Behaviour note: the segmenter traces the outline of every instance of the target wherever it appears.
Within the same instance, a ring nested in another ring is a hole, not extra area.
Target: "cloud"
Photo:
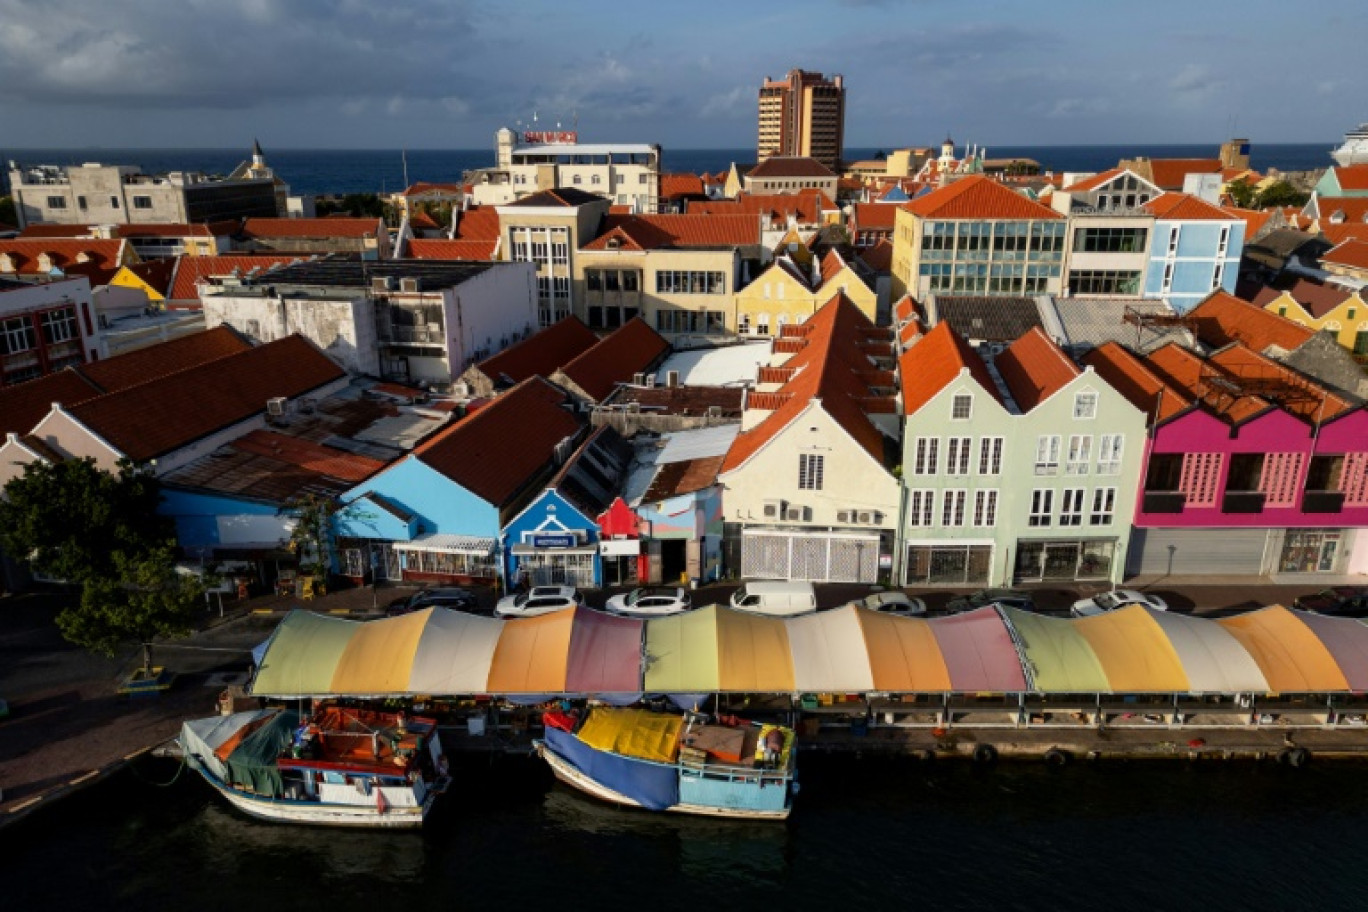
[[[1189,101],[1205,98],[1225,86],[1225,80],[1215,77],[1206,65],[1190,63],[1181,68],[1168,82],[1169,89]]]
[[[714,95],[706,99],[699,111],[701,117],[715,117],[734,116],[752,108],[756,102],[756,91],[755,87],[737,86],[725,91]]]

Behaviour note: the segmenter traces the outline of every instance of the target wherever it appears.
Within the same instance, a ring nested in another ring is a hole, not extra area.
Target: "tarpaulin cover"
[[[545,745],[588,777],[652,810],[665,810],[679,802],[679,773],[674,765],[661,765],[598,751],[581,741],[571,733],[548,729],[545,733]]]
[[[1368,692],[1368,626],[1356,619],[1329,617],[1313,613],[1296,611],[1293,615],[1307,625],[1329,651],[1344,675],[1350,689],[1358,693]]]
[[[595,707],[581,728],[579,736],[583,742],[597,749],[658,762],[673,762],[677,759],[679,734],[683,724],[683,717],[644,710]]]
[[[275,710],[253,710],[224,716],[217,716],[185,721],[182,726],[179,741],[185,756],[193,767],[202,764],[221,780],[227,780],[228,770],[216,755],[217,748],[235,738],[245,727],[272,714]]]
[[[1086,639],[1106,676],[1111,692],[1128,693],[1156,692],[1163,693],[1190,692],[1189,679],[1169,639],[1144,606],[1132,605],[1105,614],[1077,620],[1072,625]]]
[[[1261,693],[1270,689],[1258,665],[1236,638],[1221,626],[1209,620],[1187,617],[1170,612],[1143,608],[1164,632],[1181,662],[1188,681],[1188,692],[1200,694]]]
[[[713,692],[720,689],[715,608],[703,608],[681,614],[647,621],[646,628],[644,691],[656,693],[676,693]]]
[[[958,615],[929,621],[949,674],[952,691],[960,692],[1016,693],[1028,690],[1020,657],[1001,617],[993,607],[985,607]]]
[[[428,613],[427,627],[415,653],[410,681],[411,692],[421,694],[473,694],[486,693],[495,649],[503,629],[503,622],[458,611],[434,608]],[[388,621],[371,622],[380,625]]]
[[[952,690],[950,674],[931,624],[922,619],[891,616],[865,609],[853,609],[862,629],[875,690],[890,692],[947,692]]]
[[[281,622],[259,667],[253,683],[253,692],[261,694],[328,694],[333,692],[333,677],[337,663],[359,626],[356,622],[316,614],[306,611],[293,611]]]
[[[785,693],[794,691],[793,662],[789,647],[787,624],[783,619],[775,619],[712,606],[700,610],[712,612],[716,615],[719,690],[729,692]]]
[[[505,622],[493,656],[487,690],[493,693],[505,694],[566,692],[565,686],[571,630],[576,613],[571,609],[529,618],[521,618]]]
[[[334,683],[345,681],[348,690],[355,693],[383,695],[410,692],[410,680],[414,657],[427,625],[432,608],[393,618],[390,622],[363,624],[353,633],[334,670]]]
[[[228,772],[227,781],[234,786],[263,795],[278,797],[283,793],[283,785],[276,761],[282,751],[291,744],[294,729],[299,725],[299,714],[291,710],[282,710],[246,737],[228,757],[225,764]]]
[[[1221,619],[1216,622],[1237,638],[1257,663],[1273,692],[1315,692],[1348,690],[1348,683],[1328,649],[1308,626],[1299,620],[1294,613],[1278,604],[1247,614]]]
[[[574,623],[571,634],[565,685],[565,691],[599,694],[619,693],[634,694],[640,691],[644,620],[617,617],[582,607],[574,609]]]
[[[855,692],[874,690],[874,679],[871,669],[871,650],[867,650],[865,634],[858,612],[862,609],[849,605],[838,609],[810,614],[790,620],[787,624],[788,642],[791,653],[795,689],[804,692],[851,691],[851,685],[856,683]]]
[[[1034,690],[1065,693],[1090,693],[1107,692],[1111,686],[1089,642],[1069,620],[1049,618],[1029,612],[1004,607],[1003,613],[1015,631]]]

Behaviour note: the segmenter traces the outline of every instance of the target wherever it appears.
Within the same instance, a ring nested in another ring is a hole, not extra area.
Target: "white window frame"
[[[990,528],[995,527],[999,493],[997,489],[980,489],[975,491],[973,521],[973,526],[981,528]]]
[[[934,525],[934,509],[935,489],[911,489],[908,493],[908,525],[915,527],[930,527]]]
[[[1089,524],[1096,526],[1100,525],[1107,526],[1112,525],[1115,510],[1116,488],[1112,487],[1100,487],[1093,490],[1092,507],[1089,518]]]
[[[824,454],[802,453],[799,457],[798,486],[800,490],[806,490],[819,491],[823,490],[824,474]]]
[[[1124,450],[1124,434],[1104,434],[1099,435],[1097,453],[1097,475],[1104,476],[1120,474]]]
[[[970,459],[972,447],[972,437],[948,437],[947,442],[947,458],[945,474],[955,476],[966,476],[970,474]]]
[[[980,439],[979,452],[979,462],[978,475],[1001,475],[1001,468],[1003,444],[1003,437],[984,437]]]
[[[1074,397],[1073,414],[1073,420],[1091,420],[1096,418],[1098,405],[1100,397],[1096,391],[1084,390],[1076,393]]]
[[[936,437],[919,437],[915,440],[913,475],[938,475],[939,447],[940,438]]]
[[[1033,489],[1031,496],[1031,506],[1027,526],[1043,528],[1051,526],[1052,522],[1053,489],[1047,488],[1043,489]]]
[[[967,489],[947,489],[942,492],[941,526],[946,527],[963,527],[965,523],[965,517],[967,498]]]
[[[1090,469],[1093,435],[1081,434],[1083,435],[1070,435],[1065,465],[1065,475],[1087,475]]]
[[[1034,469],[1034,474],[1038,476],[1057,474],[1059,470],[1061,439],[1061,435],[1038,435]]]
[[[951,409],[951,421],[966,421],[972,419],[973,407],[973,398],[972,394],[966,393],[957,393],[952,396]],[[963,414],[960,414],[962,405]]]
[[[1077,527],[1082,525],[1084,502],[1086,491],[1082,488],[1066,488],[1061,490],[1061,504],[1059,516],[1059,527]]]

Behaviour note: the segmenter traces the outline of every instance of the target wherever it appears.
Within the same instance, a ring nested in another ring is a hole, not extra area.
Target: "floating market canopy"
[[[1013,609],[990,607],[939,619],[896,617],[850,605],[795,618],[764,617],[715,606],[648,621],[616,617],[582,607],[531,618],[502,621],[440,608],[364,623],[297,611],[286,617],[268,642],[252,690],[258,695],[374,697],[455,694],[537,695],[741,692],[754,693],[1194,693],[1198,694],[1368,692],[1368,625],[1352,620],[1322,617],[1275,606],[1236,617],[1208,621],[1135,606],[1084,619],[1051,618]]]

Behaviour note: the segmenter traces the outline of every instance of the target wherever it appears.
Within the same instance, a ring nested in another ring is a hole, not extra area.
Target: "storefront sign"
[[[883,553],[879,555],[878,562],[879,569],[891,569],[893,564],[893,558],[892,554]]]
[[[536,548],[567,548],[574,547],[577,543],[576,536],[572,533],[539,533],[531,536],[531,544]]]
[[[636,538],[626,540],[605,540],[600,542],[600,551],[605,556],[632,556],[640,554],[640,542]]]
[[[531,145],[536,144],[575,144],[577,140],[577,132],[573,131],[524,131],[522,135],[524,143]]]

